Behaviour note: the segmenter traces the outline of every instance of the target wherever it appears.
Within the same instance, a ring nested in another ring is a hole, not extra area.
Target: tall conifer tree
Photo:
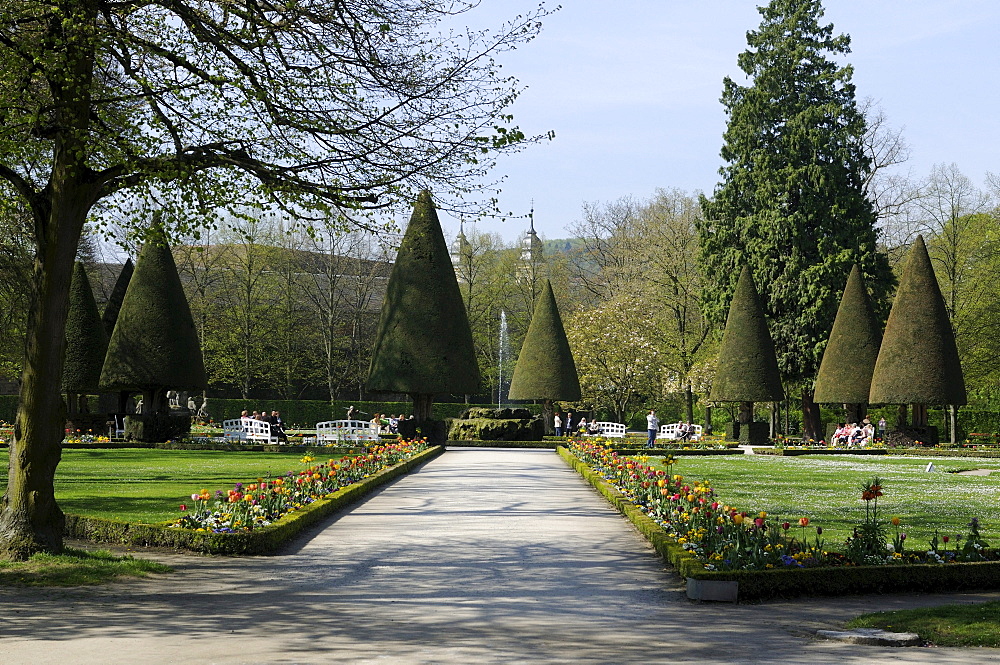
[[[893,280],[887,257],[876,248],[875,213],[862,188],[871,165],[861,145],[866,122],[856,103],[851,66],[839,66],[832,58],[851,52],[848,35],[835,35],[832,24],[822,25],[823,8],[820,0],[774,0],[759,10],[763,18],[760,28],[747,34],[749,49],[738,56],[739,67],[747,74],[748,86],[726,78],[722,100],[729,118],[722,151],[721,181],[710,200],[702,201],[706,219],[700,224],[702,259],[707,280],[707,314],[721,323],[743,265],[749,265],[762,288],[762,298],[776,346],[783,381],[801,384],[806,435],[819,438],[819,418],[808,384],[815,375],[837,310],[843,276],[858,262],[881,312]]]
[[[408,393],[414,401],[413,413],[417,422],[430,421],[434,395],[440,394],[472,394],[479,388],[480,377],[470,327],[455,274],[430,192],[423,190],[418,197],[386,287],[367,384],[372,392]]]

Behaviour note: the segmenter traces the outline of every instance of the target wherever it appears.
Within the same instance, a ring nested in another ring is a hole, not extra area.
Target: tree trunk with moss
[[[745,401],[739,403],[739,408],[738,423],[743,424],[748,424],[754,421],[754,403],[752,402]]]
[[[21,377],[18,409],[9,459],[8,484],[0,508],[0,557],[22,561],[37,552],[60,552],[63,547],[64,515],[54,499],[54,474],[60,460],[66,410],[61,390],[69,291],[77,245],[88,206],[82,203],[90,198],[89,193],[78,188],[68,173],[70,167],[65,166],[55,172],[62,176],[53,187],[50,207],[43,223],[37,225],[37,251],[33,269],[34,291],[29,313],[24,368]]]
[[[551,436],[555,434],[554,423],[554,410],[553,401],[550,399],[545,399],[542,403],[543,408],[542,411],[544,430],[545,435]]]

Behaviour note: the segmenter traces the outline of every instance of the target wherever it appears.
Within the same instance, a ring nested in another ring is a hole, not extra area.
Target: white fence
[[[373,441],[379,441],[379,429],[369,422],[356,420],[337,420],[317,423],[316,428],[317,445],[346,443],[350,444]]]
[[[665,425],[661,425],[656,439],[677,440],[682,437],[680,429],[683,423],[673,423]],[[689,430],[688,441],[699,441],[702,436],[703,427],[700,425],[688,425]]]
[[[248,441],[264,443],[277,442],[277,438],[272,436],[270,423],[252,419],[241,419],[224,420],[223,424],[224,436],[227,441],[237,441],[241,442]]]
[[[627,428],[625,424],[599,421],[598,422],[589,424],[588,428],[595,428],[599,431],[593,436],[602,436],[614,438],[624,438],[627,432]]]

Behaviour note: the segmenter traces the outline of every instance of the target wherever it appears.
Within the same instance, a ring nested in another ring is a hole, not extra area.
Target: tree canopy
[[[96,392],[99,388],[100,376],[108,344],[108,338],[105,332],[87,273],[82,263],[76,262],[71,287],[66,332],[66,354],[62,382],[63,391],[69,393],[83,393]]]
[[[869,401],[874,404],[964,405],[967,400],[964,378],[956,344],[943,297],[922,236],[918,236],[907,257],[875,366]]]
[[[430,193],[424,190],[418,197],[389,278],[380,316],[368,382],[369,390],[422,395],[474,393],[478,388],[480,378],[469,324],[453,266]]]
[[[707,282],[706,312],[720,322],[742,267],[748,265],[763,288],[762,301],[774,337],[781,376],[787,381],[803,381],[814,377],[835,315],[843,276],[855,262],[860,265],[877,309],[881,309],[894,281],[887,258],[878,248],[873,208],[862,189],[871,164],[862,147],[866,121],[857,107],[851,67],[838,64],[835,59],[850,52],[848,35],[835,35],[831,24],[822,24],[823,9],[820,0],[774,0],[759,10],[763,18],[759,28],[746,34],[749,49],[738,56],[738,64],[750,81],[746,86],[726,77],[722,99],[728,118],[722,151],[721,181],[710,199],[703,201],[704,221],[700,223],[701,255]]]
[[[859,266],[855,265],[851,270],[822,360],[815,384],[814,399],[817,403],[840,404],[862,404],[868,402],[872,376],[882,339],[882,326],[872,306]]]
[[[142,247],[110,341],[101,376],[101,387],[111,390],[132,390],[146,393],[145,401],[156,391],[175,390],[200,390],[206,386],[205,369],[197,333],[171,251],[164,241],[150,240]]]
[[[709,400],[715,402],[768,402],[784,400],[784,393],[779,375],[774,346],[750,269],[745,266],[742,271],[731,304],[718,358],[716,375],[713,381]]]
[[[580,383],[576,367],[550,281],[546,278],[535,304],[533,315],[514,370],[510,386],[509,397],[515,400],[538,399],[576,401],[581,397]]]

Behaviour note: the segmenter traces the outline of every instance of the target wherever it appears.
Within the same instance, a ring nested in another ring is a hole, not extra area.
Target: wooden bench
[[[681,423],[672,423],[665,425],[661,425],[658,434],[657,439],[674,440],[678,440],[680,436],[680,429]],[[702,436],[703,427],[700,425],[690,425],[690,432],[689,441],[699,441]]]
[[[379,428],[369,422],[357,420],[337,420],[317,423],[316,428],[316,440],[318,445],[328,444],[374,442],[379,441]]]
[[[606,422],[599,421],[595,423],[590,424],[599,429],[599,434],[593,434],[590,436],[602,436],[614,438],[624,438],[627,432],[627,428],[626,425],[620,423]]]
[[[252,419],[244,419],[240,418],[223,421],[224,436],[227,441],[269,443],[277,442],[278,438],[272,436],[270,423]]]

